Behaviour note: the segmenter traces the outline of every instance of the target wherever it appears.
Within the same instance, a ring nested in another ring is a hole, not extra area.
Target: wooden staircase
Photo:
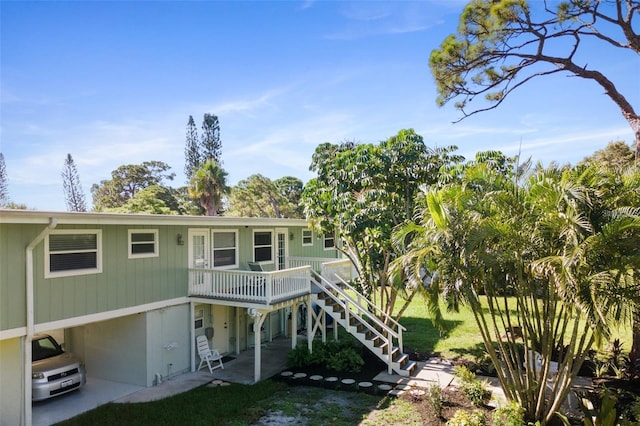
[[[366,347],[380,359],[388,365],[388,374],[394,373],[406,377],[411,376],[417,368],[417,363],[410,360],[408,355],[403,352],[402,341],[402,332],[405,328],[388,316],[338,276],[335,277],[339,285],[321,274],[313,273],[314,282],[322,291],[318,293],[315,302],[318,307],[332,318],[335,324],[339,324],[349,333],[355,337]],[[376,313],[386,319],[386,323],[373,313]]]

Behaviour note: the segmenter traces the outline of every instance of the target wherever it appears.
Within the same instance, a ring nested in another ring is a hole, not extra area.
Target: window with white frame
[[[101,244],[102,230],[57,230],[50,233],[45,239],[45,278],[51,278],[78,275],[102,273],[102,249]]]
[[[335,249],[335,238],[333,234],[327,235],[325,233],[324,237],[323,246],[325,250]]]
[[[273,262],[273,232],[270,230],[254,230],[253,235],[253,262],[264,262],[266,263]]]
[[[312,246],[313,244],[313,234],[312,230],[308,229],[302,229],[302,246]]]
[[[156,257],[159,255],[158,244],[158,230],[147,229],[132,230],[131,228],[128,232],[128,238],[129,258],[137,258]]]
[[[238,230],[215,230],[212,232],[213,238],[213,268],[237,268],[239,264],[238,255]]]

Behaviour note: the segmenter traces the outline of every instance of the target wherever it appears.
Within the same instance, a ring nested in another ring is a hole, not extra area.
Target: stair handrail
[[[373,309],[387,320],[395,325],[399,330],[406,331],[406,328],[403,326],[375,304],[370,301],[369,299],[364,296],[346,281],[338,274],[334,273],[335,277],[344,285],[350,290],[358,295],[358,302],[360,302],[360,299],[363,299],[369,307],[373,308]]]
[[[321,274],[311,270],[312,275],[316,275],[321,281],[316,283],[325,288],[325,292],[335,301],[344,308],[347,316],[347,323],[350,310],[346,304],[336,296],[330,292],[326,291],[326,287],[336,291],[342,297],[346,298],[358,311],[356,316],[364,326],[387,342],[389,359],[391,363],[393,348],[393,337],[397,338],[399,351],[403,353],[402,330],[405,328],[401,326],[397,332],[382,321],[374,314],[363,307],[340,287],[336,285]],[[383,330],[387,332],[388,337],[374,327],[366,321],[361,318],[362,314],[366,314],[373,322]],[[360,293],[354,290],[358,295]]]

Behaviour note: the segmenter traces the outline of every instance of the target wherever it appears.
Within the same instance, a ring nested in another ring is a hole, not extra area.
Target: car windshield
[[[53,338],[49,336],[46,336],[41,338],[33,340],[32,343],[32,361],[37,361],[59,355],[63,353],[63,351],[61,348]]]

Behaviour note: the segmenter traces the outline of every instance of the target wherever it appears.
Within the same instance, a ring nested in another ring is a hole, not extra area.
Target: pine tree
[[[10,202],[9,196],[6,169],[4,155],[0,152],[0,207],[7,206]]]
[[[203,119],[200,151],[202,156],[201,160],[204,162],[211,159],[215,160],[218,164],[222,164],[221,155],[220,127],[217,116],[213,114],[205,113]]]
[[[184,172],[188,182],[191,177],[194,170],[198,168],[201,162],[201,155],[199,151],[197,128],[193,118],[190,114],[187,125],[185,149],[185,161]]]
[[[81,186],[78,172],[71,154],[68,154],[65,161],[63,170],[61,174],[63,181],[63,186],[65,197],[65,199],[68,211],[85,212],[87,211],[84,193]]]

